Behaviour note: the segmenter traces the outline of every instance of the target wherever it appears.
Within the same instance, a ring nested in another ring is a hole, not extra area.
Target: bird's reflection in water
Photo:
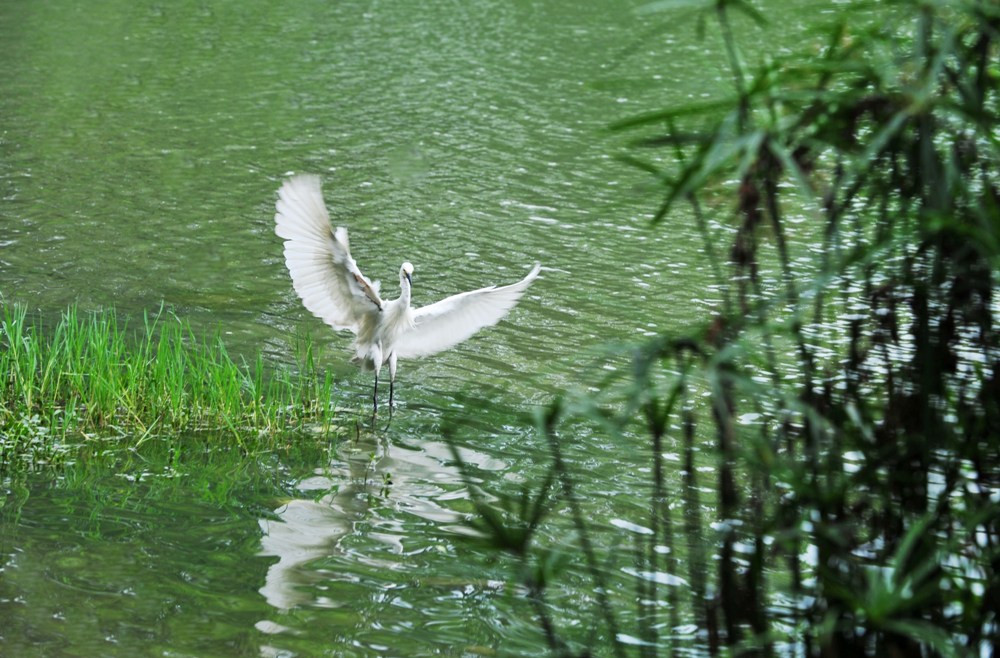
[[[269,568],[260,592],[271,606],[283,612],[300,605],[335,607],[345,603],[318,597],[315,585],[334,578],[354,578],[352,569],[333,576],[330,571],[309,568],[311,562],[336,556],[380,569],[401,568],[398,562],[363,554],[354,542],[348,552],[343,546],[343,539],[364,531],[368,538],[388,545],[390,554],[403,554],[406,536],[404,526],[407,513],[443,528],[463,531],[461,515],[446,507],[448,499],[467,497],[461,478],[448,445],[438,442],[420,442],[418,448],[390,444],[387,440],[370,437],[340,445],[336,459],[299,483],[300,492],[331,490],[318,500],[306,498],[289,500],[275,511],[275,518],[261,519],[261,555],[279,558]],[[506,463],[474,450],[460,449],[462,460],[482,470],[504,470]],[[365,531],[355,529],[359,522],[368,522],[373,507],[389,505],[395,510],[389,518],[381,517]],[[283,628],[269,621],[262,621],[259,626]]]

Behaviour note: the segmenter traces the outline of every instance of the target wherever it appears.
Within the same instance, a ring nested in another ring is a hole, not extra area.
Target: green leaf
[[[718,0],[717,5],[720,9],[727,9],[731,8],[743,14],[751,19],[756,24],[761,27],[765,26],[769,23],[762,13],[745,0]]]
[[[734,98],[725,99],[687,105],[677,108],[653,111],[617,121],[608,126],[609,131],[619,131],[654,124],[661,124],[673,119],[690,116],[700,116],[716,114],[722,111],[731,109],[738,101]]]
[[[639,7],[635,12],[640,15],[664,12],[675,12],[679,10],[697,9],[706,10],[711,9],[715,4],[715,0],[659,0]]]
[[[942,628],[928,621],[907,619],[908,620],[889,620],[881,628],[908,637],[921,644],[930,647],[938,654],[947,658],[957,658],[970,655],[968,651],[963,651],[960,646],[950,634]]]

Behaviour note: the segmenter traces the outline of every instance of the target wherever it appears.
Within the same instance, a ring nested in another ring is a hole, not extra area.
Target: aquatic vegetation
[[[33,465],[62,458],[72,444],[93,435],[120,435],[137,444],[152,436],[209,429],[227,431],[245,451],[290,430],[299,430],[308,425],[324,435],[335,431],[336,412],[332,376],[317,369],[311,344],[304,341],[300,369],[268,368],[260,353],[252,363],[235,361],[228,353],[220,336],[198,337],[185,322],[161,309],[157,314],[145,314],[138,328],[120,320],[114,310],[83,314],[70,307],[53,328],[31,320],[24,305],[6,305],[0,317],[0,468]]]
[[[539,433],[550,446],[552,476],[499,506],[479,500],[475,526],[489,545],[519,557],[518,576],[552,655],[673,655],[684,635],[710,655],[901,656],[994,655],[1000,646],[1000,451],[1000,332],[996,323],[1000,262],[1000,161],[997,140],[999,10],[993,2],[897,2],[878,16],[837,22],[812,52],[766,61],[755,71],[743,64],[731,13],[764,19],[742,0],[710,2],[728,53],[735,94],[730,101],[649,113],[616,124],[634,138],[624,159],[652,173],[662,198],[654,225],[680,204],[688,204],[701,230],[721,301],[709,318],[686,334],[663,335],[633,346],[632,370],[600,394],[557,400],[539,419]],[[574,419],[587,419],[618,442],[628,440],[623,428],[642,427],[649,438],[649,502],[647,514],[607,525],[583,516],[577,503],[579,475],[562,459]],[[568,509],[593,595],[586,610],[559,609],[550,556],[538,532]],[[592,536],[625,529],[635,548],[623,569],[621,556],[594,554]],[[726,189],[731,200],[726,231],[709,230],[709,203]],[[668,452],[683,464],[683,487],[671,487],[664,459]],[[806,247],[800,254],[787,238],[794,231]],[[690,612],[691,624],[680,624],[679,607]]]

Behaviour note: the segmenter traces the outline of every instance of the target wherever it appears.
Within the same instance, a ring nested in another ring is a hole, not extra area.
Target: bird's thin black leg
[[[394,379],[390,379],[390,386],[389,409],[389,420],[384,430],[388,430],[390,424],[393,416],[394,406],[393,397],[394,383]]]
[[[389,354],[388,360],[390,379],[390,396],[389,400],[390,412],[390,417],[394,404],[394,388],[397,366],[397,357],[394,351]]]
[[[377,414],[377,407],[378,409],[377,400],[378,375],[376,371],[374,386],[373,399],[373,415]]]

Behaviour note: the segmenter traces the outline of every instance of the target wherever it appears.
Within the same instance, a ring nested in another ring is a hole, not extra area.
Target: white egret
[[[454,295],[420,308],[411,308],[412,263],[403,262],[399,272],[400,297],[386,302],[380,296],[380,283],[369,280],[360,270],[350,253],[347,231],[342,227],[332,230],[330,218],[323,200],[319,176],[297,175],[286,180],[279,190],[275,218],[277,235],[284,239],[285,260],[295,289],[306,309],[336,330],[351,330],[355,335],[353,361],[375,371],[373,405],[377,412],[378,377],[384,362],[389,364],[391,409],[397,360],[431,355],[453,347],[483,328],[496,324],[513,308],[538,274],[541,266],[536,263],[526,277],[516,283],[500,287],[491,286]]]

